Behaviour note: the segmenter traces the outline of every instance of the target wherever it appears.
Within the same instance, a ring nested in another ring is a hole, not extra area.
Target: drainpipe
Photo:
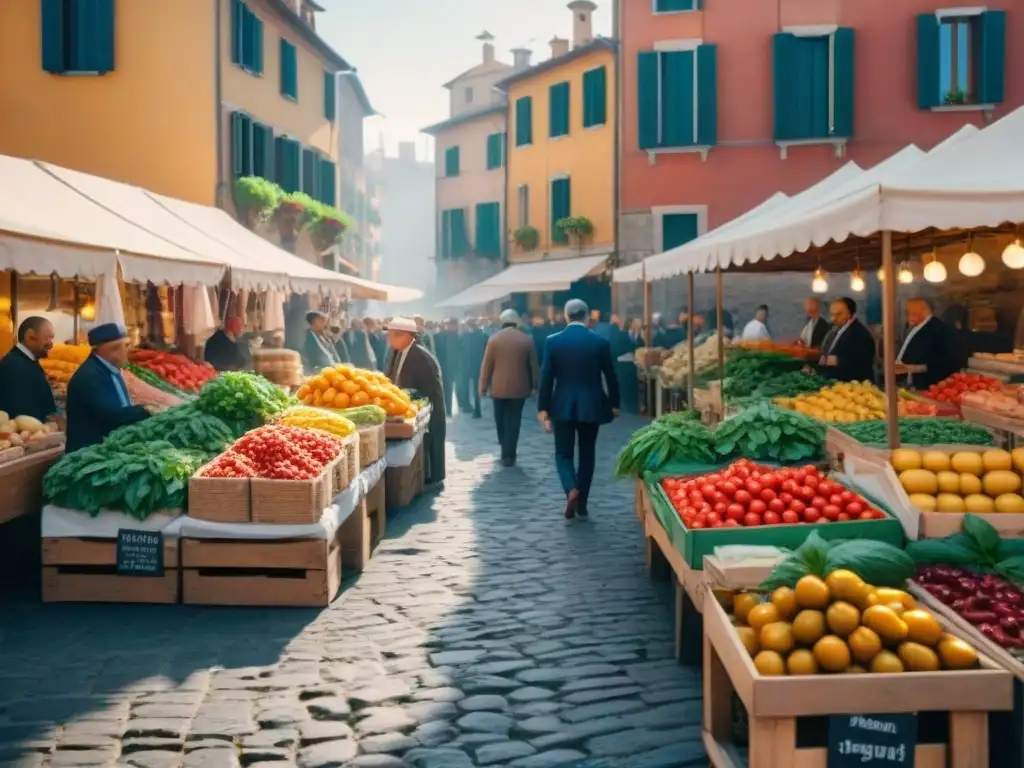
[[[222,0],[216,0],[214,7],[214,26],[215,32],[214,45],[215,65],[214,69],[215,81],[215,109],[216,177],[215,199],[218,205],[223,207],[225,191],[225,184],[224,177],[223,124],[221,112],[222,98],[222,64],[221,60],[222,46],[221,42],[222,32]]]

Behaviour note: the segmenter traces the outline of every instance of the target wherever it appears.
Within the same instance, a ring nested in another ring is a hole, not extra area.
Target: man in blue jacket
[[[568,521],[577,516],[585,520],[589,516],[588,499],[596,462],[596,443],[600,425],[610,422],[619,415],[620,397],[610,342],[585,326],[590,310],[582,300],[572,299],[565,306],[566,329],[550,336],[546,341],[538,395],[538,416],[547,431],[554,430],[557,471],[567,498],[564,516]],[[577,441],[579,446],[578,470],[573,459]]]
[[[116,428],[148,419],[149,414],[144,408],[132,405],[121,371],[128,362],[128,344],[125,328],[109,322],[89,331],[88,340],[93,352],[71,377],[67,390],[67,430],[66,451],[70,452],[99,443]]]

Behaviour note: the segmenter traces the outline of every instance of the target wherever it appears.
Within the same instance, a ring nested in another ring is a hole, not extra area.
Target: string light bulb
[[[980,275],[984,272],[986,266],[983,257],[974,250],[973,245],[973,235],[969,235],[968,239],[967,252],[962,255],[958,264],[958,268],[961,274],[968,277],[976,277]]]
[[[932,283],[940,283],[945,281],[948,275],[946,267],[940,262],[936,258],[933,253],[933,260],[924,266],[923,275],[925,280]]]
[[[820,267],[815,271],[812,283],[812,292],[822,294],[827,292],[829,287],[826,274]]]
[[[1012,269],[1019,269],[1024,268],[1024,246],[1019,238],[1007,245],[1002,254],[1002,260],[1005,265]]]
[[[915,278],[908,262],[904,261],[901,264],[897,273],[897,280],[899,284],[907,285],[912,283]]]
[[[877,278],[880,282],[884,282],[885,276],[884,267],[879,267],[876,274]]]
[[[865,281],[860,269],[858,268],[851,273],[850,282],[850,290],[859,293],[865,291],[866,287]]]

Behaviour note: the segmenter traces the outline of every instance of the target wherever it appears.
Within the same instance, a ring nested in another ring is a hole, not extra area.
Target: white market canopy
[[[237,222],[226,211],[159,195],[134,186],[40,162],[0,155],[0,267],[22,272],[94,279],[120,265],[125,281],[177,284],[217,285],[230,268],[232,287],[300,292],[347,293],[356,298],[402,301],[421,293],[416,289],[392,287],[323,269],[276,246]]]
[[[567,290],[574,282],[602,271],[607,263],[608,255],[604,255],[546,260],[512,265],[507,269],[437,304],[438,308],[472,307],[481,306],[506,297],[513,293],[550,292]]]

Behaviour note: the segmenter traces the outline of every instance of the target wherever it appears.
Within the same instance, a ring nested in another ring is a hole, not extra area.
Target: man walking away
[[[584,519],[589,516],[588,499],[596,462],[596,443],[600,425],[610,422],[619,415],[620,395],[610,343],[585,326],[589,310],[585,302],[573,298],[565,306],[566,329],[547,338],[538,396],[538,417],[548,431],[554,430],[556,466],[567,500],[564,516],[568,521],[577,515]],[[578,470],[574,465],[574,452],[578,441],[579,459]]]
[[[488,340],[487,336],[479,327],[476,319],[470,318],[465,321],[465,330],[460,339],[461,355],[459,374],[459,398],[460,410],[467,412],[472,411],[473,418],[477,419],[481,418],[481,402],[478,390],[478,379]]]
[[[515,465],[524,402],[538,386],[539,379],[538,360],[532,338],[519,329],[519,317],[515,310],[507,309],[501,313],[500,320],[502,329],[494,334],[487,342],[479,372],[479,394],[481,398],[490,391],[498,440],[501,450],[501,463],[508,467]]]

